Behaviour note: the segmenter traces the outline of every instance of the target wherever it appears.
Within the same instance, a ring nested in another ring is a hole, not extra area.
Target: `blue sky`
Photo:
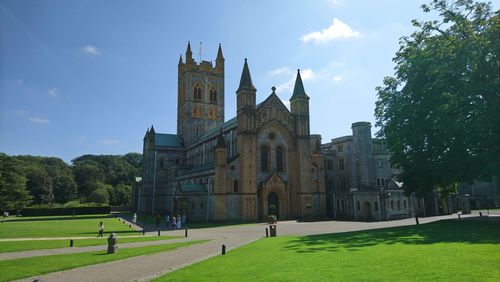
[[[61,157],[68,162],[81,154],[124,154],[128,152],[142,152],[142,139],[147,128],[153,123],[157,132],[176,133],[177,65],[180,53],[184,54],[187,42],[191,42],[197,60],[201,41],[203,45],[201,56],[205,60],[215,60],[217,46],[221,42],[226,62],[226,120],[235,116],[235,94],[244,61],[247,57],[259,103],[270,94],[272,86],[276,86],[279,97],[286,102],[290,97],[296,70],[300,67],[306,91],[310,95],[311,133],[321,134],[324,142],[336,137],[351,134],[350,125],[358,121],[374,121],[375,87],[381,84],[383,77],[394,73],[392,59],[398,47],[398,38],[412,32],[411,19],[429,17],[420,11],[421,1],[356,1],[350,0],[284,1],[115,1],[2,0],[0,19],[0,151],[11,155],[26,154]]]

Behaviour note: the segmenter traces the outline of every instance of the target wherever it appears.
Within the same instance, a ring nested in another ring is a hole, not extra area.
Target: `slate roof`
[[[179,136],[174,134],[170,134],[156,133],[155,136],[155,144],[156,146],[173,147],[183,147],[182,144],[182,140]]]
[[[205,184],[180,184],[180,191],[185,193],[194,192],[206,192],[207,190]]]
[[[224,129],[231,127],[234,125],[236,125],[237,119],[235,116],[234,118],[233,118],[218,126],[208,131],[200,137],[197,141],[198,142],[204,141],[219,134],[219,133],[221,129],[224,131]]]

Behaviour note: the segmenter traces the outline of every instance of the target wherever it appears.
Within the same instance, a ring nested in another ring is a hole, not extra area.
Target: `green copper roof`
[[[251,78],[250,73],[247,62],[247,60],[245,57],[245,61],[242,73],[238,90],[235,92],[238,92],[242,90],[249,90],[254,91],[256,90],[254,86],[253,85]]]
[[[293,94],[290,100],[292,100],[296,98],[305,98],[309,99],[309,98],[305,92],[305,91],[300,74],[300,70],[297,70],[297,75],[293,92]]]
[[[180,184],[180,188],[181,192],[206,192],[207,190],[205,185],[203,184]]]
[[[175,147],[182,147],[182,142],[181,138],[177,135],[173,134],[168,134],[156,133],[155,136],[155,144],[156,146]]]

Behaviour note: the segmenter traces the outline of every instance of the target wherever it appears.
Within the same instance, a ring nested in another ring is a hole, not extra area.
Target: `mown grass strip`
[[[141,247],[121,249],[115,254],[107,254],[105,250],[101,251],[71,254],[46,256],[0,261],[0,281],[8,281],[50,273],[74,268],[84,266],[119,260],[132,257],[150,254],[167,251],[203,242],[207,240],[200,240],[185,242]]]

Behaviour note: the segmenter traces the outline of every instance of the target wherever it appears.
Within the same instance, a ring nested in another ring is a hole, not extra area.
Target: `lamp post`
[[[156,178],[156,162],[157,152],[155,149],[154,154],[154,161],[153,182],[152,200],[152,203],[151,214],[154,215],[155,201],[155,196]]]

